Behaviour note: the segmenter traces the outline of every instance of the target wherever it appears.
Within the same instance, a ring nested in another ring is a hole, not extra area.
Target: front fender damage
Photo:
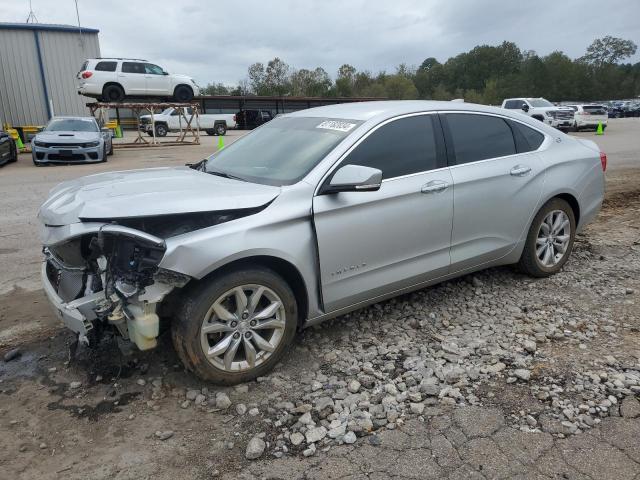
[[[166,249],[164,240],[148,233],[120,225],[100,223],[84,223],[58,227],[45,226],[43,251],[45,258],[42,276],[46,294],[66,326],[78,334],[79,339],[85,343],[97,342],[106,331],[114,331],[126,340],[131,340],[141,351],[156,347],[160,321],[157,311],[162,301],[173,289],[183,287],[190,280],[189,276],[159,268]]]

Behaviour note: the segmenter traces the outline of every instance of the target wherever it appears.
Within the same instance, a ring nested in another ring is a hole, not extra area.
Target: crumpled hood
[[[44,224],[53,226],[65,225],[78,222],[83,218],[98,219],[125,218],[208,211],[229,210],[260,207],[270,202],[280,194],[280,188],[219,177],[185,167],[158,168],[111,172],[92,175],[61,183],[50,192],[50,196],[41,207],[38,216]]]
[[[86,142],[99,140],[101,137],[101,132],[93,132],[53,131],[51,132],[40,132],[35,136],[35,140],[50,143],[64,143],[75,144],[79,142]]]

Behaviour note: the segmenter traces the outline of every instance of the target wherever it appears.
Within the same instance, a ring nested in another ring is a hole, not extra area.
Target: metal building
[[[99,57],[100,53],[98,36],[99,30],[75,26],[31,23],[0,23],[0,124],[8,123],[14,126],[43,125],[54,115],[89,115],[85,98],[78,95],[76,88],[76,75],[85,59]]]

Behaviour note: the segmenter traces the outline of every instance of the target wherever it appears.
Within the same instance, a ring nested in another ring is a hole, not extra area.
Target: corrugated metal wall
[[[41,124],[48,119],[44,93],[38,64],[36,46],[33,31],[21,30],[0,30],[0,120],[15,125]]]
[[[84,60],[88,58],[100,56],[98,35],[94,33],[83,33],[81,45],[78,32],[41,31],[0,29],[0,121],[17,126],[46,124],[49,118],[38,58],[35,34],[38,36],[47,90],[56,115],[89,115],[88,109],[84,106],[90,99],[77,95],[75,76]]]
[[[100,53],[97,34],[90,34],[84,33],[80,36],[76,33],[52,31],[39,31],[38,33],[49,97],[52,101],[55,115],[88,115],[89,111],[86,107],[86,103],[95,100],[77,95],[76,85],[76,75],[85,59],[99,57]]]

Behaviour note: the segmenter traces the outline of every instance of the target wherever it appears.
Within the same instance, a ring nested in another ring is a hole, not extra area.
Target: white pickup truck
[[[235,114],[198,114],[198,126],[200,130],[204,130],[208,135],[225,135],[227,130],[231,128],[236,128],[236,118]],[[170,107],[158,114],[153,114],[153,122],[155,125],[155,135],[158,137],[165,137],[169,131],[177,131],[186,127],[186,122],[184,116],[180,115],[175,108]],[[151,115],[141,115],[139,129],[153,137],[153,129]],[[192,113],[191,108],[187,108],[185,114],[188,119]],[[192,127],[196,127],[195,123]]]
[[[573,127],[574,123],[574,110],[568,107],[557,107],[547,100],[543,98],[511,98],[503,100],[502,108],[516,110],[522,110],[523,113],[531,117],[539,120],[555,128],[563,130],[567,130]]]

